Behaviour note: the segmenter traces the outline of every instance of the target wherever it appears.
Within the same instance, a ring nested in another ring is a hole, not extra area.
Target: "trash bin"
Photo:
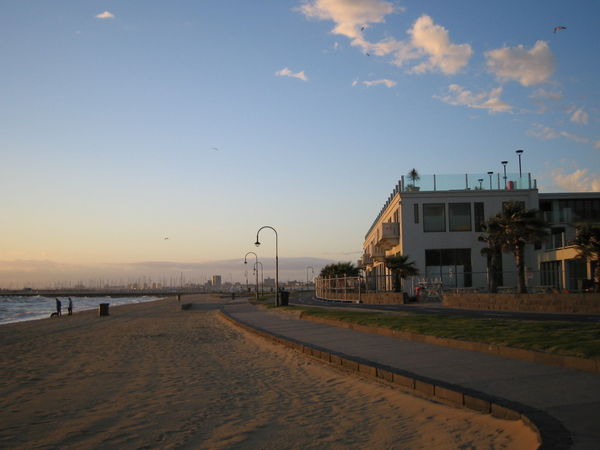
[[[289,292],[287,291],[281,291],[280,294],[280,306],[288,306],[289,302]]]
[[[100,303],[99,306],[99,315],[102,316],[108,316],[109,314],[109,303]]]

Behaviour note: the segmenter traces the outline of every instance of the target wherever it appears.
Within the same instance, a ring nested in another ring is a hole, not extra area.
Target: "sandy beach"
[[[0,448],[238,448],[391,448],[414,449],[495,448],[528,449],[537,447],[534,433],[521,422],[506,421],[418,398],[382,384],[338,371],[286,348],[272,344],[239,329],[221,319],[216,309],[221,298],[197,296],[192,300],[202,307],[183,312],[175,299],[112,308],[110,317],[99,317],[95,311],[77,313],[72,316],[11,324],[0,326],[1,357],[0,362]]]

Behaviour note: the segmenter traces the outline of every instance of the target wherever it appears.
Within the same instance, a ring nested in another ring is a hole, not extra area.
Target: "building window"
[[[474,229],[477,233],[482,231],[482,225],[485,221],[484,207],[484,203],[482,202],[475,202],[474,205]]]
[[[451,203],[448,205],[449,215],[449,231],[471,231],[471,207],[470,203]]]
[[[441,203],[442,204],[423,204],[423,228],[424,232],[446,232],[445,215],[445,204]]]
[[[418,204],[414,204],[414,223],[417,224],[419,223],[419,206]]]
[[[434,281],[439,279],[447,287],[472,287],[471,249],[431,249],[425,251],[426,276],[429,280]]]

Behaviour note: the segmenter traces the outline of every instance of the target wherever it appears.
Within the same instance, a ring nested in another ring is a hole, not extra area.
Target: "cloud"
[[[588,143],[589,139],[578,136],[573,134],[566,131],[559,131],[535,122],[535,124],[533,124],[533,128],[528,131],[528,134],[532,136],[547,140],[563,137],[576,142],[581,143]]]
[[[576,170],[572,173],[565,173],[563,169],[556,169],[552,174],[552,179],[557,186],[568,192],[600,192],[600,177],[592,175],[590,175],[588,169],[580,169]]]
[[[456,84],[451,84],[448,89],[448,95],[441,97],[435,97],[449,104],[457,106],[465,106],[478,109],[487,109],[489,113],[508,112],[512,110],[511,106],[500,99],[500,95],[502,94],[502,87],[500,87],[493,89],[488,92],[483,92],[476,94]]]
[[[554,58],[547,42],[538,40],[530,50],[525,49],[522,45],[515,47],[505,47],[489,51],[485,53],[487,68],[492,73],[501,81],[516,81],[525,86],[531,86],[544,82],[550,77],[554,70]]]
[[[573,122],[580,124],[587,124],[589,119],[589,114],[582,109],[578,107],[572,114],[570,120]]]
[[[365,25],[372,23],[379,23],[384,22],[385,16],[399,9],[393,3],[382,0],[308,0],[301,6],[296,9],[309,18],[323,20],[331,20],[336,24],[331,33],[347,36],[349,39],[362,38],[361,28]]]
[[[596,149],[600,149],[600,140],[597,140],[594,145],[595,150]]]
[[[115,18],[115,15],[112,13],[108,11],[104,11],[104,12],[97,14],[95,17],[99,19],[110,19]]]
[[[558,101],[562,99],[563,93],[559,91],[549,91],[543,88],[537,88],[529,97],[539,108],[538,112],[541,113],[547,112],[550,108],[549,103]]]
[[[387,79],[379,79],[381,80],[364,81],[360,82],[362,84],[368,87],[376,86],[380,85],[384,85],[388,88],[392,88],[393,87],[397,84],[395,81]],[[359,83],[355,80],[352,85],[354,86]]]
[[[448,31],[443,27],[434,23],[431,17],[424,15],[417,19],[408,33],[411,37],[407,40],[399,40],[393,37],[388,37],[376,42],[369,42],[364,35],[364,31],[372,24],[384,23],[387,15],[404,10],[390,2],[382,0],[307,0],[303,5],[296,9],[310,19],[325,20],[331,20],[335,24],[331,33],[344,36],[351,40],[351,45],[359,48],[362,52],[378,56],[391,56],[390,62],[399,67],[413,60],[426,58],[426,60],[411,70],[415,73],[422,73],[438,70],[445,74],[454,74],[467,64],[473,52],[469,44],[454,44],[450,42]]]
[[[283,76],[295,78],[299,79],[305,82],[309,80],[307,76],[305,75],[304,71],[296,72],[297,73],[292,72],[289,68],[285,67],[285,68],[280,70],[276,72],[276,76]]]
[[[462,68],[467,65],[470,58],[473,52],[470,44],[454,44],[450,42],[448,31],[444,27],[434,24],[433,20],[428,15],[423,15],[415,21],[413,26],[408,32],[412,37],[411,42],[414,47],[423,53],[429,58],[424,62],[411,69],[416,73],[421,73],[429,71],[439,70],[445,74],[456,74]]]

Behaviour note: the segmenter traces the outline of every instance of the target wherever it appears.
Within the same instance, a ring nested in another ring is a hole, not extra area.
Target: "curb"
[[[533,362],[595,373],[600,373],[600,360],[595,360],[572,356],[565,356],[492,344],[487,344],[469,341],[464,341],[451,338],[444,338],[411,332],[380,327],[374,327],[336,320],[310,316],[303,313],[299,314],[300,319],[359,331],[418,342],[423,342],[431,344],[484,353]]]
[[[351,372],[385,381],[407,392],[414,391],[421,395],[450,406],[466,408],[502,419],[509,420],[521,420],[536,433],[539,444],[539,449],[569,449],[573,443],[570,433],[560,421],[543,411],[524,405],[477,391],[448,383],[439,380],[435,380],[398,369],[308,344],[264,330],[249,324],[234,317],[223,310],[218,312],[222,318],[239,327],[273,342],[277,343],[324,362]]]

